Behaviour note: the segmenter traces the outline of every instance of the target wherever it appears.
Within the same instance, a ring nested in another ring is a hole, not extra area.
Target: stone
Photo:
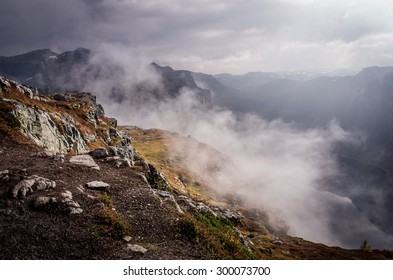
[[[109,153],[107,149],[103,148],[98,148],[94,150],[89,153],[92,156],[96,158],[105,158],[109,156]]]
[[[70,158],[70,162],[74,164],[85,166],[86,166],[92,169],[99,170],[100,170],[99,166],[97,164],[94,160],[90,155],[76,155],[78,156],[73,156]]]
[[[70,214],[79,214],[83,212],[83,210],[79,204],[78,202],[74,201],[74,199],[72,196],[72,192],[68,191],[66,191],[60,194],[61,198],[60,203],[62,203],[66,207]]]
[[[56,182],[53,181],[36,175],[33,175],[23,180],[16,185],[12,188],[11,193],[12,197],[17,198],[25,198],[27,194],[36,191],[51,189],[56,187]]]
[[[43,158],[51,158],[56,161],[63,162],[65,161],[65,156],[64,154],[60,154],[55,151],[49,150],[45,150],[47,151],[42,151],[35,154],[35,156]]]
[[[86,183],[86,185],[85,186],[90,189],[95,190],[105,190],[110,187],[110,185],[104,182],[100,181],[93,181]]]
[[[164,201],[168,201],[172,203],[175,207],[177,211],[181,214],[184,214],[183,210],[180,207],[176,201],[173,195],[166,191],[159,190],[155,189],[152,189],[153,193],[159,197],[163,198]]]
[[[44,196],[38,196],[33,202],[33,207],[37,209],[41,209],[49,206],[57,202],[56,198],[52,197]]]
[[[234,226],[234,231],[239,238],[243,247],[247,250],[247,251],[252,252],[252,251],[249,246],[247,241],[245,239],[242,233],[235,227]]]
[[[283,243],[283,242],[279,240],[276,240],[272,241],[272,244],[278,245],[282,245]]]
[[[134,252],[138,252],[144,254],[147,252],[147,249],[139,245],[135,244],[128,244],[127,246],[127,250],[133,251]]]
[[[112,157],[107,157],[103,159],[103,161],[108,162],[112,162],[117,168],[124,167],[131,167],[132,165],[131,161],[130,160],[126,158],[122,158],[119,156],[110,156]]]
[[[9,170],[3,170],[5,171],[0,171],[0,181],[8,181],[9,179]]]
[[[38,210],[52,209],[54,208],[58,210],[61,209],[61,211],[65,212],[69,214],[79,214],[83,212],[83,210],[78,203],[73,200],[73,196],[71,192],[70,191],[66,191],[62,193],[61,193],[59,198],[44,196],[40,196],[34,199],[32,207]]]
[[[129,236],[124,236],[123,239],[125,242],[130,242],[132,238]]]

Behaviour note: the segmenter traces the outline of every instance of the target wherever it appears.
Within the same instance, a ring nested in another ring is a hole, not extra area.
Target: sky
[[[212,74],[227,72],[237,74],[253,71],[272,71],[353,68],[357,69],[375,65],[384,66],[393,64],[393,1],[389,0],[201,0],[72,0],[63,1],[42,0],[1,0],[0,25],[1,34],[0,55],[7,56],[19,54],[37,49],[48,48],[58,52],[84,47],[94,50],[106,45],[130,49],[129,54],[142,56],[149,60],[178,69],[187,69]]]

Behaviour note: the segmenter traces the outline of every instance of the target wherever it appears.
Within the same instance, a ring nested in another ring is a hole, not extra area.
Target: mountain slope
[[[225,197],[209,188],[214,173],[218,172],[227,158],[209,147],[190,138],[163,131],[124,127],[118,128],[114,119],[107,118],[93,96],[88,94],[70,93],[63,95],[41,96],[29,88],[1,77],[0,105],[2,109],[0,117],[0,181],[1,259],[239,259],[302,259],[307,258],[326,259],[391,258],[391,252],[376,250],[345,250],[312,243],[298,238],[287,236],[284,222],[272,219],[268,209],[249,209],[233,196]],[[168,145],[183,143],[183,147],[197,147],[217,158],[217,166],[208,166],[209,174],[188,166],[181,149],[176,153],[168,155]],[[25,120],[21,121],[17,114],[24,115]],[[60,144],[49,146],[56,139]]]

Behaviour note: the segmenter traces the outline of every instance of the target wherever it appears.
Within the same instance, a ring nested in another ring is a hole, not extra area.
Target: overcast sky
[[[357,68],[374,65],[393,65],[393,1],[389,0],[179,0],[69,0],[65,1],[45,0],[1,0],[0,13],[0,28],[1,32],[0,55],[14,55],[40,48],[49,48],[58,52],[82,47],[97,49],[103,44],[129,48],[132,55],[141,54],[149,60],[179,68],[215,74],[223,72],[240,73],[251,71],[270,71],[312,69]]]

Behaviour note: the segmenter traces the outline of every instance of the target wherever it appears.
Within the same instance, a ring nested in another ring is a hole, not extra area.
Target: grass
[[[242,246],[239,238],[235,232],[232,223],[219,217],[216,217],[210,213],[201,213],[196,211],[191,214],[187,214],[179,220],[177,226],[179,234],[185,239],[192,242],[200,244],[209,251],[207,258],[212,259],[256,259],[255,255]]]
[[[111,198],[108,194],[104,193],[99,195],[98,196],[98,200],[104,204],[104,209],[101,215],[95,217],[95,233],[98,238],[109,237],[118,240],[122,238],[129,233],[131,227],[122,214],[115,211],[113,202]]]

